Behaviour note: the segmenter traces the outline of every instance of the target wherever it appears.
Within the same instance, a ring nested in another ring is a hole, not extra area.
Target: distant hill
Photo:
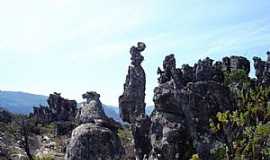
[[[26,114],[27,114],[33,111],[32,110],[33,106],[46,105],[47,105],[47,96],[31,94],[31,93],[22,92],[8,91],[0,91],[0,106],[7,109],[8,110],[15,113]]]
[[[28,114],[33,111],[32,110],[33,106],[45,105],[47,106],[47,98],[49,97],[42,95],[38,95],[24,92],[6,91],[0,91],[0,107],[2,107],[6,109],[11,112],[15,113],[24,114]],[[108,105],[103,105],[105,113],[110,117],[114,118],[115,120],[120,121],[120,115],[119,117],[118,107],[116,107]]]
[[[104,112],[105,110],[106,115],[112,118],[117,121],[121,122],[122,121],[119,114],[119,110],[118,107],[114,106],[108,105],[103,104]]]

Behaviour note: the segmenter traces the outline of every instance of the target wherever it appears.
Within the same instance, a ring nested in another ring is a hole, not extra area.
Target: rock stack
[[[146,81],[144,69],[142,68],[141,64],[144,59],[144,58],[141,54],[141,52],[145,50],[146,47],[144,43],[140,42],[138,42],[137,47],[133,46],[130,50],[131,58],[131,63],[128,69],[128,72],[124,86],[124,90],[123,94],[119,97],[119,101],[120,115],[123,121],[131,123],[134,123],[136,118],[145,114],[145,85]]]
[[[146,81],[144,69],[142,68],[141,64],[144,58],[140,53],[145,50],[146,46],[143,42],[138,42],[136,46],[132,46],[130,50],[131,58],[131,63],[129,67],[128,72],[124,86],[124,90],[123,94],[119,98],[119,104],[120,116],[124,122],[130,123],[134,140],[135,152],[136,160],[140,160],[147,156],[151,149],[149,138],[148,134],[150,125],[150,121],[149,117],[145,115],[145,85]]]

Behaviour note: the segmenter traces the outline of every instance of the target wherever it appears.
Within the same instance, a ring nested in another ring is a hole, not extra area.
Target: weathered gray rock
[[[120,160],[123,153],[122,151],[121,144],[119,139],[115,133],[109,129],[104,127],[98,126],[92,123],[87,123],[79,126],[75,129],[73,130],[72,135],[65,157],[66,160]]]
[[[62,97],[60,93],[56,93],[56,91],[54,94],[50,94],[48,100],[47,100],[49,107],[49,111],[50,109],[52,113],[54,118],[53,117],[53,121],[73,121],[76,115],[77,108],[77,104],[75,100],[69,100]]]
[[[142,160],[144,157],[147,158],[151,150],[151,146],[150,142],[149,131],[151,123],[151,121],[149,117],[147,116],[143,116],[141,117],[137,117],[135,122],[131,125],[132,133],[134,140],[135,156],[136,160]]]
[[[268,58],[267,57],[267,61],[260,60],[262,59],[258,57],[255,57],[253,58],[255,71],[255,74],[257,78],[257,84],[259,85],[263,85],[270,86],[270,53],[268,50],[267,54]]]
[[[82,95],[83,98],[86,99],[86,102],[83,102],[77,113],[76,119],[78,119],[80,123],[89,123],[94,122],[95,119],[107,119],[107,116],[106,116],[101,104],[100,99],[99,101],[100,96],[98,93],[94,92],[88,92]]]
[[[186,74],[190,74],[190,71],[189,73],[188,68],[189,70],[188,65],[185,71],[182,72],[181,69],[177,68],[176,67],[176,61],[174,57],[174,54],[169,54],[171,55],[166,56],[163,62],[163,67],[164,71],[162,71],[159,67],[157,73],[161,76],[158,79],[158,81],[160,84],[165,83],[171,80],[171,79],[175,79],[174,84],[175,82],[175,87],[179,88],[183,87],[185,79],[184,81],[183,76],[183,72]]]
[[[212,154],[211,156],[210,151],[214,146],[218,139],[218,135],[214,135],[211,131],[210,127],[210,118],[214,118],[211,120],[216,121],[216,115],[218,112],[233,111],[235,103],[231,93],[229,89],[222,84],[218,83],[214,81],[199,81],[197,82],[191,82],[179,93],[178,97],[179,104],[184,112],[185,119],[185,123],[188,128],[189,134],[191,137],[194,148],[195,146],[196,153],[198,153],[202,159],[208,160],[213,159]]]
[[[48,106],[33,107],[33,113],[30,115],[34,118],[39,122],[42,123],[47,123],[59,121],[73,121],[75,118],[77,110],[77,104],[75,100],[69,100],[62,97],[60,93],[56,93],[56,91],[54,94],[50,94],[48,99],[47,101],[49,106],[47,107]]]
[[[244,57],[240,56],[232,56],[230,57],[224,57],[222,61],[223,61],[223,70],[226,71],[230,71],[238,69],[243,69],[248,75],[250,71],[250,63],[248,59]]]
[[[173,74],[165,74],[170,71],[164,68],[163,76],[161,73],[159,80],[165,75],[167,75],[166,77],[167,81],[158,81],[160,82],[159,86],[154,89],[154,96],[153,100],[155,104],[155,109],[151,115],[151,119],[150,136],[152,149],[149,155],[149,160],[163,160],[168,159],[172,160],[185,159],[185,151],[191,147],[186,146],[190,140],[190,138],[187,133],[187,128],[185,125],[185,116],[178,99],[178,93],[184,86],[185,81],[189,79],[184,79],[183,75],[192,76],[193,78],[193,72],[184,72],[184,74],[177,74],[177,76],[173,76]],[[177,70],[175,64],[171,66],[171,70]],[[166,56],[162,66],[169,66],[163,64],[168,62]],[[171,59],[175,59],[173,56],[169,55]],[[188,65],[185,69],[190,69]]]
[[[217,61],[214,65],[212,59],[208,58],[199,61],[192,67],[188,65],[183,65],[182,69],[177,69],[176,66],[174,57],[171,55],[165,57],[163,62],[164,72],[159,68],[159,86],[154,89],[154,97],[155,109],[151,116],[151,122],[150,133],[152,149],[148,160],[162,160],[166,159],[175,160],[189,159],[191,157],[185,157],[192,152],[198,153],[201,158],[207,160],[214,159],[210,153],[210,152],[217,140],[219,135],[213,135],[209,127],[209,120],[219,112],[229,111],[233,109],[234,103],[230,90],[223,85],[224,77],[222,70],[222,63]],[[172,70],[179,71],[178,72],[172,72]],[[175,75],[171,73],[177,73]]]
[[[135,149],[134,148],[135,156],[136,160],[141,160],[145,157],[147,157],[151,149],[149,135],[150,119],[145,114],[145,84],[146,82],[144,69],[142,68],[141,64],[144,58],[141,53],[146,47],[143,42],[138,42],[137,47],[133,46],[130,50],[131,58],[131,64],[129,67],[128,72],[124,86],[124,90],[123,94],[119,98],[119,104],[120,116],[124,122],[131,123],[132,133],[134,139],[134,143]]]
[[[144,43],[140,42],[138,42],[137,47],[133,46],[130,50],[131,58],[131,65],[129,66],[128,73],[126,77],[126,81],[124,85],[124,90],[123,94],[119,97],[119,101],[120,117],[121,117],[123,121],[131,123],[135,121],[136,117],[140,116],[145,114],[145,80],[146,82],[144,69],[142,68],[141,64],[144,59],[144,58],[141,54],[141,53],[146,47]]]
[[[121,124],[117,122],[111,118],[107,117],[102,106],[102,104],[99,99],[100,97],[100,95],[96,92],[91,91],[91,92],[84,93],[82,97],[87,101],[82,103],[80,108],[78,110],[76,117],[77,121],[81,124],[86,123],[94,123],[97,125],[106,127],[112,130],[116,130],[121,127]]]
[[[184,117],[176,114],[164,112],[161,112],[156,110],[152,113],[151,117],[151,121],[150,136],[152,149],[149,156],[148,160],[163,160],[167,159],[174,160],[181,160],[187,158],[186,156],[185,158],[185,153],[187,152],[190,147],[188,146],[190,137],[187,133],[186,126],[185,127]]]
[[[81,124],[81,125],[73,130],[71,139],[66,152],[65,159],[68,160],[120,160],[123,154],[123,149],[119,138],[116,133],[117,129],[121,127],[121,125],[113,120],[112,118],[108,118],[104,112],[102,105],[99,99],[100,95],[95,92],[88,92],[85,94],[83,94],[83,98],[85,98],[87,102],[84,102],[82,106],[79,110],[76,117]]]

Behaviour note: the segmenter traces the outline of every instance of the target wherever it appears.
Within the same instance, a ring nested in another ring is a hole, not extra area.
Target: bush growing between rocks
[[[243,73],[242,71],[236,71],[227,75],[227,85],[237,82],[242,87],[237,89],[234,93],[237,104],[237,109],[229,113],[228,111],[221,113],[220,111],[216,116],[217,122],[213,122],[210,118],[210,127],[214,134],[219,134],[223,135],[224,141],[217,144],[215,149],[211,152],[215,155],[216,159],[220,159],[239,160],[245,159],[262,160],[270,158],[270,106],[268,101],[270,93],[270,88],[268,87],[259,86],[253,89],[249,87],[247,88],[242,86],[248,86],[250,82]]]

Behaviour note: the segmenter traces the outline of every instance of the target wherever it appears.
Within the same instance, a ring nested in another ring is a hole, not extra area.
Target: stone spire
[[[131,63],[129,67],[128,72],[124,86],[124,90],[123,94],[119,98],[119,105],[120,115],[123,121],[131,124],[131,128],[134,141],[134,148],[135,156],[136,160],[141,160],[145,157],[147,157],[151,149],[150,140],[148,136],[150,125],[150,121],[149,117],[145,113],[145,85],[146,81],[144,69],[142,68],[141,64],[144,58],[140,53],[145,50],[146,46],[143,42],[138,42],[136,47],[132,46],[130,50],[131,58]]]
[[[138,41],[137,46],[138,47],[132,46],[130,50],[131,58],[131,63],[129,67],[128,72],[124,86],[124,90],[123,94],[119,97],[119,103],[120,115],[123,121],[131,123],[135,121],[136,117],[140,116],[145,114],[145,83],[146,81],[144,69],[142,68],[141,64],[144,59],[144,58],[141,54],[141,52],[145,50],[146,46],[143,42],[139,42]]]

